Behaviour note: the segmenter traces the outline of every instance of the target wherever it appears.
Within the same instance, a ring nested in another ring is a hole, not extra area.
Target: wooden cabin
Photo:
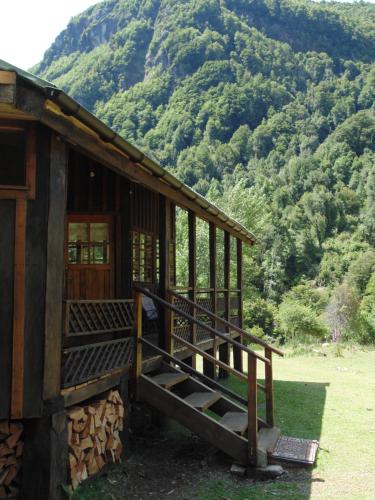
[[[242,247],[256,242],[251,232],[185,185],[114,132],[59,89],[0,60],[0,450],[0,499],[20,493],[23,499],[60,499],[63,485],[75,486],[110,463],[117,462],[128,445],[126,439],[132,402],[141,400],[175,419],[247,466],[267,462],[267,450],[261,443],[267,430],[276,433],[273,420],[272,352],[280,352],[242,330]],[[185,211],[188,218],[188,281],[183,288],[176,283],[176,209]],[[198,288],[196,222],[205,222],[209,236],[209,282],[206,288]],[[219,384],[218,375],[232,374],[248,382],[248,398],[241,398]],[[257,390],[264,391],[267,410],[263,419],[257,413]],[[257,384],[257,366],[265,365],[266,385]],[[243,342],[245,337],[259,344],[265,352],[250,350]],[[223,243],[223,262],[216,261],[218,240]],[[196,355],[203,356],[203,370],[196,369]],[[234,254],[237,275],[231,277],[230,264]],[[216,420],[204,413],[208,408],[219,416]],[[223,283],[219,287],[217,274],[223,272]]]

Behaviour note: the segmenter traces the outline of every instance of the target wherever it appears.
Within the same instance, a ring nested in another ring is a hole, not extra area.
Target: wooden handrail
[[[151,298],[157,302],[163,305],[176,313],[181,316],[196,324],[202,328],[207,330],[214,336],[221,338],[232,345],[240,349],[245,352],[252,357],[256,358],[260,360],[266,364],[270,363],[269,359],[253,351],[242,344],[238,342],[226,335],[222,333],[217,331],[208,325],[195,318],[181,310],[176,307],[148,290],[141,287],[137,285],[134,285],[134,289],[139,292]],[[180,337],[177,338],[181,341]],[[191,303],[195,304],[194,302]]]
[[[244,335],[255,343],[261,346],[274,352],[283,357],[284,356],[284,352],[270,345],[266,342],[253,335],[252,335],[236,325],[235,325],[224,319],[200,305],[181,295],[170,289],[169,293],[177,298],[181,299],[193,307],[194,307],[213,319],[234,330],[243,335]]]
[[[247,381],[247,376],[244,374],[231,367],[224,362],[207,353],[207,352],[201,349],[187,341],[172,333],[172,337],[179,342],[192,351],[222,368],[242,380]]]

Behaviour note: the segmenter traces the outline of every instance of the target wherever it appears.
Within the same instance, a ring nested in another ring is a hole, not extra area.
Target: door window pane
[[[110,263],[109,223],[96,223],[83,222],[75,223],[71,222],[68,227],[68,263],[71,264],[97,265]]]

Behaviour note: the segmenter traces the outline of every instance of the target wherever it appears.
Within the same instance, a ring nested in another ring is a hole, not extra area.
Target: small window
[[[26,135],[24,131],[0,131],[0,186],[15,187],[26,187]]]
[[[157,283],[159,280],[160,266],[159,243],[158,239],[153,235],[134,231],[132,234],[132,259],[133,281],[147,283]]]
[[[109,224],[105,222],[70,222],[68,225],[68,263],[82,265],[101,265],[110,264],[110,231]]]

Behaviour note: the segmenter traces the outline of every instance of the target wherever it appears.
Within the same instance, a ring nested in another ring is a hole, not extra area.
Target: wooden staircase
[[[141,375],[139,381],[139,399],[149,404],[167,416],[174,419],[211,444],[227,454],[242,465],[249,465],[248,441],[247,436],[249,422],[247,410],[223,395],[222,393],[207,386],[194,377],[175,367],[163,362],[160,368],[154,373]],[[256,466],[267,466],[267,454],[272,451],[280,435],[280,429],[261,427],[258,433],[257,457]]]
[[[136,396],[139,400],[149,404],[169,417],[174,419],[225,453],[244,466],[264,467],[280,436],[280,431],[274,426],[272,358],[273,352],[283,356],[282,352],[194,302],[174,292],[170,292],[170,302],[159,297],[146,289],[135,286],[135,322],[137,335],[135,368]],[[193,335],[190,339],[176,335],[173,329],[174,315],[187,321],[192,327],[192,331],[197,328],[208,333],[214,344],[218,339],[231,345],[241,360],[246,352],[247,364],[247,373],[241,368],[235,368],[216,356],[216,348],[213,355],[200,348]],[[199,372],[174,356],[173,342],[178,342],[191,352],[202,356],[207,363],[212,363],[215,372],[217,368],[242,380],[247,386],[247,398],[240,396],[221,384],[217,380]],[[166,321],[166,342],[167,350],[163,350],[149,342],[142,334],[142,295],[146,295],[163,308]],[[150,373],[142,373],[142,346],[154,350],[163,359],[157,369]],[[259,389],[265,393],[266,421],[258,417],[257,395]],[[265,367],[265,384],[260,384],[257,379],[257,365],[260,361]],[[264,356],[243,344],[244,337],[252,343],[256,343],[264,348]],[[237,331],[241,336],[239,341],[232,338],[231,331]],[[224,325],[224,333],[217,328]]]

